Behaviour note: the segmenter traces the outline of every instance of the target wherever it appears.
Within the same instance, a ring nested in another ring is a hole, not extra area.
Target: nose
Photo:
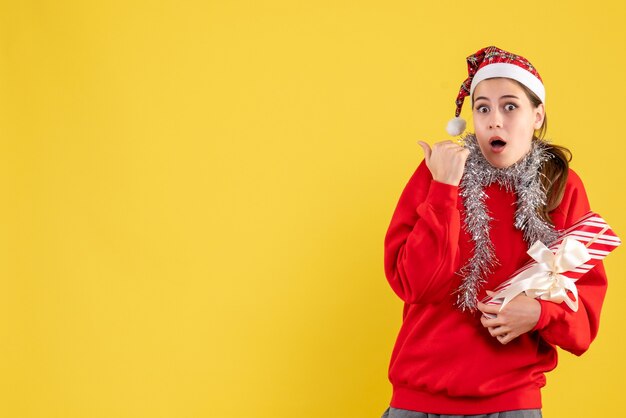
[[[502,128],[502,117],[501,113],[497,110],[495,110],[491,112],[491,117],[489,121],[489,128],[493,129],[494,128]]]

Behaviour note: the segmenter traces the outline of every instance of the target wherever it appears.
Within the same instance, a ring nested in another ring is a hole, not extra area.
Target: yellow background
[[[622,237],[626,237],[624,101],[626,97],[624,1],[566,2],[352,1],[23,1],[0,3],[0,164],[2,193],[0,243],[0,417],[124,418],[129,417],[379,417],[391,399],[386,367],[400,322],[402,305],[383,277],[383,238],[399,194],[423,155],[415,141],[447,139],[443,126],[453,114],[455,94],[466,75],[465,57],[490,43],[528,57],[538,67],[547,87],[548,137],[574,151],[573,167],[583,177],[592,205]],[[623,344],[626,253],[620,248],[605,261],[610,281],[599,337],[582,358],[564,352],[543,393],[545,417],[615,416],[623,407],[626,354]]]

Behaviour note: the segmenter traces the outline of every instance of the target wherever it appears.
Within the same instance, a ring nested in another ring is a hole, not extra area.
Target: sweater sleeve
[[[437,302],[450,295],[453,289],[454,272],[458,269],[460,256],[458,245],[460,229],[460,214],[457,208],[458,187],[434,181],[423,160],[405,187],[392,217],[384,242],[384,258],[385,274],[392,289],[405,303],[428,303]]]
[[[603,264],[601,262],[576,281],[579,300],[579,307],[577,312],[573,312],[566,304],[557,304],[549,301],[539,300],[541,307],[541,312],[539,320],[534,329],[538,331],[544,340],[550,343],[579,356],[585,352],[597,335],[602,304],[607,288],[607,278]],[[571,169],[568,178],[568,182],[561,205],[555,211],[555,216],[561,216],[565,221],[564,228],[569,227],[590,210],[588,199],[582,181]]]

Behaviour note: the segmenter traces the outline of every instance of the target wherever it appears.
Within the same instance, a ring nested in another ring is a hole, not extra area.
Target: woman
[[[470,96],[475,133],[463,136],[463,146],[449,140],[438,143],[431,148],[422,142],[425,158],[407,184],[398,202],[385,238],[385,273],[391,288],[404,302],[403,323],[391,356],[389,378],[393,386],[393,397],[383,417],[396,418],[464,416],[507,417],[541,417],[541,388],[546,384],[544,373],[557,367],[556,345],[579,356],[597,335],[600,312],[606,289],[606,276],[601,263],[577,281],[580,306],[576,313],[563,304],[536,299],[520,294],[502,309],[479,302],[530,258],[525,251],[538,239],[548,245],[565,229],[590,210],[582,180],[568,167],[569,150],[544,142],[546,122],[544,85],[535,68],[524,58],[492,46],[480,50],[467,58],[469,76],[462,86],[457,99],[456,119],[448,126],[450,134],[460,134],[464,128],[458,119],[465,96]]]

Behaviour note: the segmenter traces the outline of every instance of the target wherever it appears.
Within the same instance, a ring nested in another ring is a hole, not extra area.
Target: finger
[[[495,327],[502,326],[503,324],[501,320],[498,317],[494,318],[490,318],[483,316],[481,316],[481,323],[482,323],[484,327]]]
[[[511,331],[511,330],[509,327],[501,326],[494,328],[494,332],[493,335],[495,336],[508,335]]]
[[[507,344],[515,339],[518,335],[511,333],[507,333],[507,334],[497,337],[498,341],[502,343],[503,345]]]
[[[439,142],[433,145],[433,148],[442,149],[463,149],[463,147],[454,142],[453,142],[449,140],[445,141]]]
[[[469,156],[469,150],[465,149],[466,148],[461,148],[461,149],[457,151],[457,153],[459,156],[460,162],[461,160],[464,164],[466,162]]]
[[[499,331],[499,327],[490,327],[489,326],[488,331],[492,337],[496,337],[496,338],[504,334],[503,332]]]
[[[499,313],[500,309],[500,305],[494,304],[495,305],[490,305],[482,303],[483,302],[477,302],[477,307],[481,312],[486,313],[490,313],[495,314]]]
[[[432,146],[442,146],[455,145],[455,142],[451,140],[444,140],[442,141],[437,142]]]
[[[507,327],[503,326],[499,326],[495,327],[492,327],[488,328],[489,331],[491,335],[495,337],[507,335],[510,331],[511,330]]]
[[[485,328],[489,327],[489,325],[487,323],[488,319],[485,316],[481,315],[480,319],[481,323]]]
[[[426,143],[422,141],[418,141],[418,143],[422,148],[424,152],[425,159],[427,163],[429,162],[432,151],[429,145]]]

